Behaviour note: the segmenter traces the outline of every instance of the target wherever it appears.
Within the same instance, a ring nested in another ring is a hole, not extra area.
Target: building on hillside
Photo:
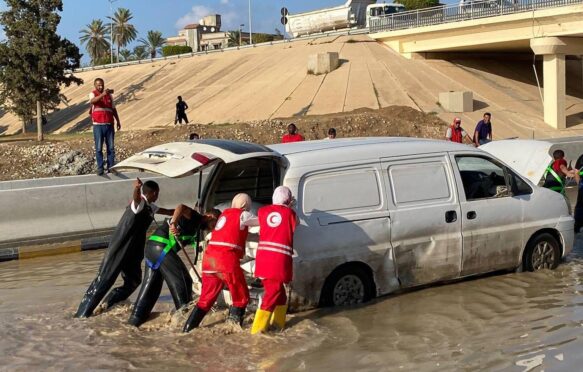
[[[221,31],[221,17],[218,13],[204,17],[199,24],[192,24],[186,25],[183,29],[179,31],[178,36],[166,38],[166,45],[175,45],[190,46],[194,52],[221,49],[229,47],[229,39],[232,31]],[[241,41],[243,45],[249,44],[249,32],[241,32]],[[266,35],[274,40],[282,39],[282,35]]]

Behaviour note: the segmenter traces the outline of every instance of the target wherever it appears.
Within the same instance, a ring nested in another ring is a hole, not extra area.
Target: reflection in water
[[[0,369],[39,369],[49,367],[57,369],[169,369],[193,367],[215,370],[281,369],[396,370],[499,370],[517,371],[540,370],[578,370],[583,360],[580,351],[583,347],[583,302],[581,278],[583,272],[583,242],[578,242],[578,249],[555,271],[497,275],[381,298],[365,306],[339,310],[320,310],[294,315],[289,322],[289,328],[283,333],[253,337],[249,335],[249,315],[244,331],[222,323],[226,313],[221,310],[205,319],[204,326],[186,335],[180,333],[186,314],[171,314],[172,304],[167,290],[155,309],[156,317],[138,330],[124,324],[130,313],[128,303],[86,320],[72,319],[73,314],[89,282],[93,279],[103,252],[92,252],[38,259],[0,263]]]

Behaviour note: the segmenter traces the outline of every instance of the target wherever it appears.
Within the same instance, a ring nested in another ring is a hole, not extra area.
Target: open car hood
[[[526,178],[527,178],[535,184],[538,184],[544,174],[545,170],[552,161],[552,153],[556,150],[561,149],[565,154],[565,158],[571,167],[576,167],[576,160],[583,155],[583,136],[577,137],[568,137],[539,140],[522,140],[518,139],[494,141],[479,147],[481,149],[488,152],[503,161]]]
[[[151,172],[174,178],[190,175],[208,166],[220,161],[230,163],[249,158],[260,157],[282,157],[280,154],[262,145],[238,141],[212,139],[170,143],[155,146],[136,154],[117,164],[112,169],[117,171],[124,170],[134,170]]]
[[[513,140],[503,140],[490,142],[479,147],[481,149],[491,154],[504,162],[524,177],[528,179],[536,185],[541,179],[546,169],[552,160],[552,156],[550,155],[555,148],[561,147],[548,141],[511,139]]]

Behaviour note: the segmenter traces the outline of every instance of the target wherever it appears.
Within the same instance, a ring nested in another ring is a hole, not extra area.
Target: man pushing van
[[[159,208],[154,204],[159,195],[159,185],[153,181],[147,181],[143,183],[138,177],[134,183],[133,199],[127,207],[112,235],[111,240],[99,269],[97,276],[90,285],[86,292],[74,317],[90,317],[93,312],[115,282],[121,272],[124,284],[112,290],[105,300],[107,308],[119,302],[127,299],[141,283],[141,265],[144,255],[144,247],[146,239],[146,233],[154,218],[155,213],[172,216],[174,210]]]

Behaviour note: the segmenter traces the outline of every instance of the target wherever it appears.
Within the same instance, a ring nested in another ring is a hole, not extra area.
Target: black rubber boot
[[[207,313],[207,312],[201,309],[197,306],[190,315],[188,319],[183,328],[183,332],[186,333],[190,332],[193,329],[198,327]]]
[[[231,322],[239,325],[242,326],[246,308],[243,308],[231,306],[229,309],[229,314],[227,318],[227,322]]]

